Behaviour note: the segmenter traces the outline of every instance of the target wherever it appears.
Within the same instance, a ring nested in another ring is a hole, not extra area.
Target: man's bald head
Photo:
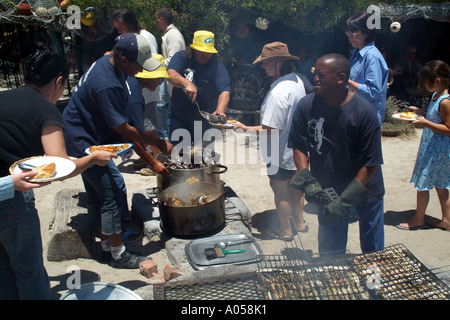
[[[339,54],[331,53],[332,54],[327,54],[319,58],[317,61],[321,61],[332,68],[333,71],[338,74],[343,73],[346,75],[346,81],[348,81],[350,74],[350,70],[351,68],[348,59],[344,57],[345,56]]]

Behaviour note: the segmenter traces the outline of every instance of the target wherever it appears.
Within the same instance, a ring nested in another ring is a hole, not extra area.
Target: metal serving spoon
[[[225,249],[225,248],[229,246],[241,244],[253,242],[253,239],[246,239],[248,240],[236,241],[229,241],[225,243],[226,242],[218,242],[214,244],[214,247],[219,248]]]
[[[211,114],[205,111],[201,110],[199,105],[196,100],[193,102],[196,104],[198,111],[204,119],[205,119],[209,122],[215,123],[219,122],[222,123],[226,123],[226,121],[224,117],[216,115]],[[180,79],[181,82],[181,79],[177,72],[176,76]],[[184,91],[186,89],[183,83],[183,87]]]
[[[18,166],[21,170],[26,171],[32,171],[32,169],[36,168],[36,166],[22,162],[18,164]]]

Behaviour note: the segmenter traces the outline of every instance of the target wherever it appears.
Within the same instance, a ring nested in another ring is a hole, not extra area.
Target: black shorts
[[[275,174],[269,174],[268,172],[268,177],[271,179],[279,181],[286,181],[292,179],[292,177],[296,174],[297,170],[289,170],[278,167],[277,169],[278,169]],[[267,164],[267,168],[271,167],[270,170],[271,171],[275,170],[272,168],[270,164]]]

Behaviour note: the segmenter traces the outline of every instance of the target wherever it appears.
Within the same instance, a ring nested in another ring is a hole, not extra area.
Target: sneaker
[[[117,260],[113,259],[112,258],[111,265],[112,267],[122,269],[139,269],[139,264],[144,261],[149,260],[150,260],[150,258],[136,255],[131,253],[127,250],[126,251],[122,253],[121,258]]]

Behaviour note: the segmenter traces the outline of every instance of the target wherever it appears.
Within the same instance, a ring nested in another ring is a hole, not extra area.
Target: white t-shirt
[[[291,124],[294,112],[300,100],[306,95],[304,85],[301,79],[294,73],[290,73],[274,81],[264,99],[261,108],[261,125],[280,130],[279,131],[278,150],[279,154],[278,163],[275,163],[274,159],[270,156],[272,148],[271,139],[269,135],[266,144],[260,142],[260,158],[263,163],[270,163],[278,167],[289,170],[297,170],[293,158],[293,150],[287,146]]]
[[[157,102],[162,100],[160,89],[159,85],[154,92],[152,92],[144,87],[142,92],[144,97],[145,103],[146,104],[147,104],[151,102]],[[158,53],[158,45],[155,37],[149,32],[143,29],[142,28],[139,34],[145,37],[149,43],[150,44],[150,48],[152,53]]]
[[[164,62],[167,67],[171,59],[174,54],[180,51],[184,51],[186,47],[183,35],[181,33],[178,28],[171,24],[167,28],[162,36],[161,51],[164,58]],[[173,86],[167,82],[167,89],[170,96],[172,93]]]
[[[169,62],[172,57],[176,52],[185,50],[186,47],[183,35],[181,33],[178,28],[177,28],[172,24],[168,26],[168,27],[162,36],[162,42],[161,46],[162,50],[162,54],[164,58],[165,65],[168,66]]]

